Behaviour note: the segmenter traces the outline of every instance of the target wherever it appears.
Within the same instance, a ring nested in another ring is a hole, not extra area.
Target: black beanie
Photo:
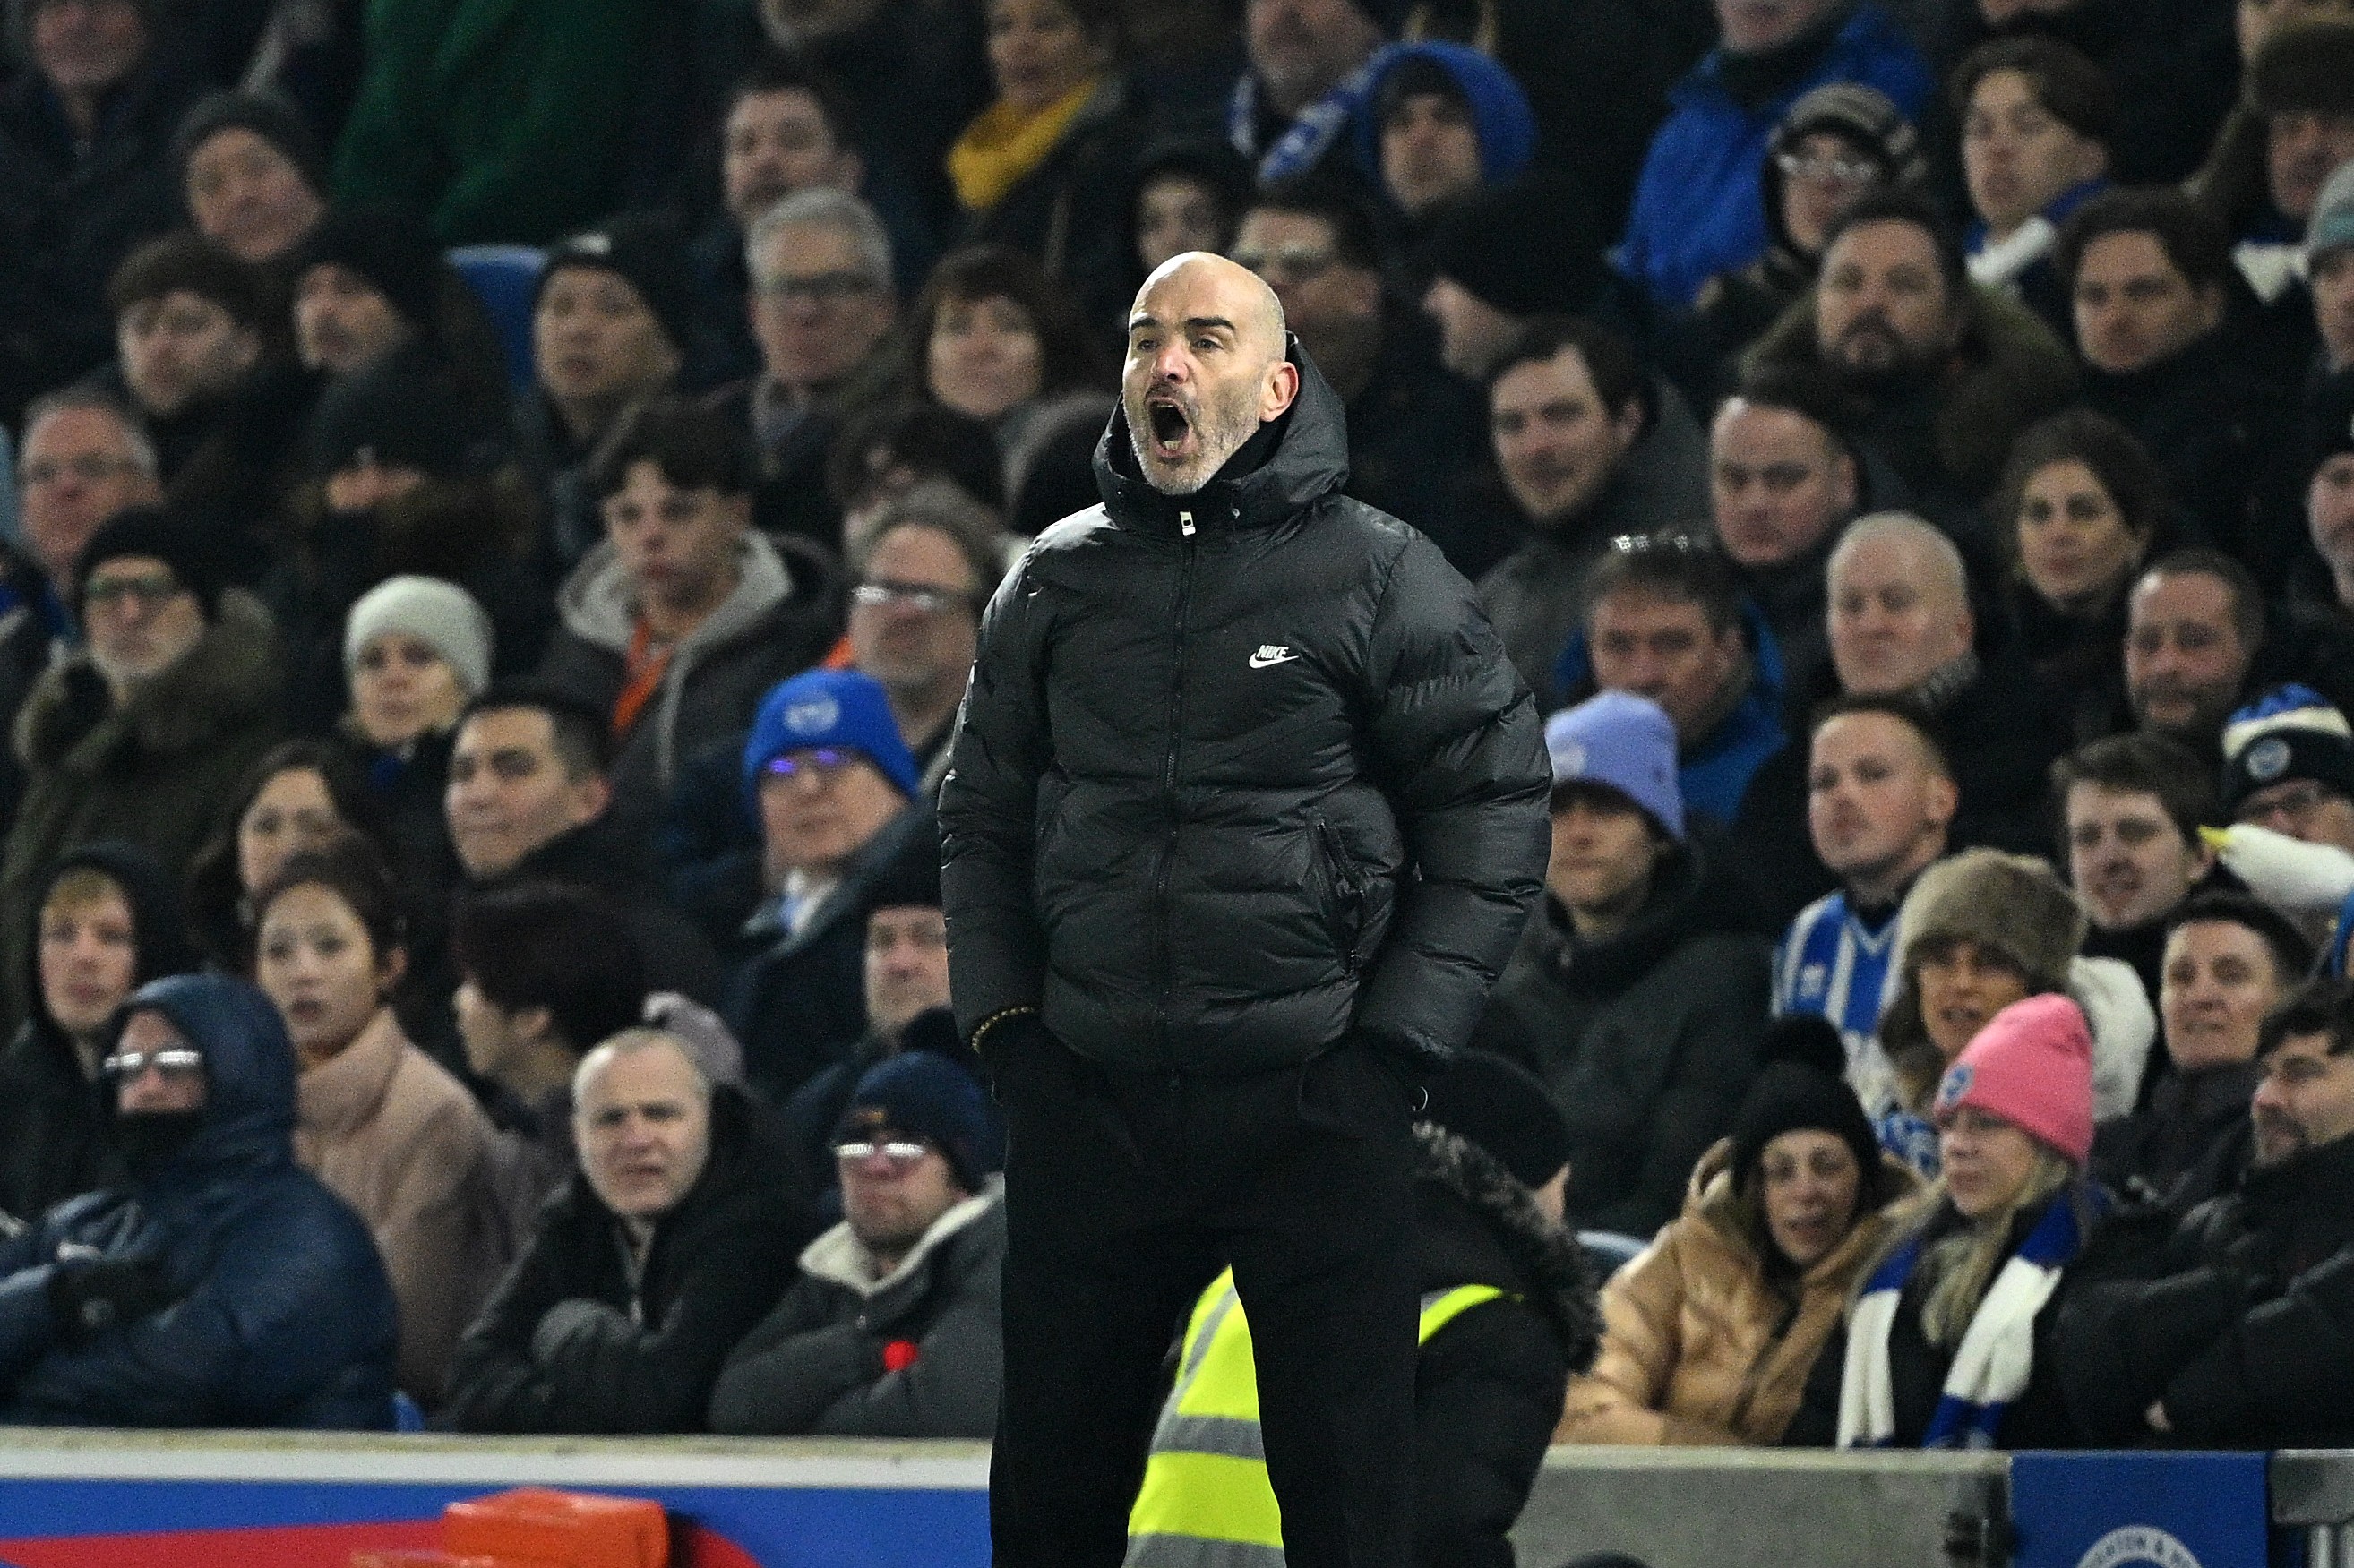
[[[459,414],[459,398],[452,385],[419,352],[400,350],[355,373],[334,378],[323,395],[311,422],[311,474],[323,479],[351,466],[361,451],[372,452],[376,462],[444,478],[460,477],[478,471],[473,459],[479,442]]]
[[[298,281],[313,266],[331,264],[351,270],[381,293],[418,335],[430,342],[437,338],[440,295],[447,267],[423,218],[393,207],[366,207],[330,211],[295,251],[292,276]]]
[[[539,295],[559,270],[583,266],[610,271],[628,281],[667,334],[673,347],[684,353],[692,345],[694,286],[685,245],[674,223],[651,212],[619,215],[594,229],[574,235],[551,248],[534,298],[535,314]]]
[[[330,182],[325,158],[314,131],[292,104],[274,94],[230,90],[211,94],[190,110],[175,135],[170,155],[177,184],[185,191],[189,161],[205,142],[224,130],[244,129],[269,143],[292,164],[314,195],[324,196]]]
[[[1527,1070],[1499,1055],[1475,1051],[1465,1053],[1429,1082],[1424,1118],[1474,1144],[1497,1160],[1522,1185],[1533,1189],[1546,1182],[1571,1160],[1568,1126],[1543,1084]]]
[[[1855,1157],[1867,1193],[1874,1190],[1881,1160],[1879,1141],[1852,1088],[1840,1075],[1845,1052],[1836,1030],[1827,1021],[1813,1015],[1796,1015],[1776,1022],[1761,1054],[1766,1065],[1753,1084],[1734,1120],[1732,1169],[1736,1191],[1750,1190],[1765,1146],[1782,1133],[1802,1129],[1825,1131],[1845,1142]]]
[[[1564,176],[1533,177],[1482,190],[1451,211],[1434,234],[1431,257],[1433,275],[1448,279],[1501,313],[1524,318],[1552,313],[1580,313],[1589,309],[1606,279],[1602,258],[1606,240],[1581,191]]]
[[[216,620],[224,575],[217,546],[209,535],[161,507],[133,507],[117,514],[96,531],[77,562],[76,603],[94,569],[108,561],[126,557],[151,557],[166,565],[180,586],[197,597],[207,620]]]
[[[863,903],[867,912],[894,907],[941,907],[940,841],[937,832],[920,828],[906,836],[906,841],[890,860],[877,869],[875,878],[867,885]]]

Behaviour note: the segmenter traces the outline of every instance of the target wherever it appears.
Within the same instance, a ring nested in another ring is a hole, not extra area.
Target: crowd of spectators
[[[2331,1445],[2354,1438],[2354,6],[2311,0],[9,0],[0,140],[0,1414],[24,1421],[986,1436],[996,1407],[1003,1128],[950,1014],[934,806],[988,602],[1027,537],[1095,502],[1130,298],[1161,262],[1210,249],[1260,275],[1347,415],[1347,492],[1428,534],[1476,592],[1546,722],[1555,786],[1547,885],[1480,1022],[1456,1115],[1424,1148],[1434,1214],[1501,1256],[1559,1442]],[[1636,1253],[1588,1318],[1561,1226]],[[1481,1118],[1541,1089],[1542,1158]]]

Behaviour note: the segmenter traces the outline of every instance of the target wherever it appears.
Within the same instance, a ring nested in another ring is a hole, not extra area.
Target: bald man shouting
[[[1178,256],[1147,280],[1129,318],[1122,398],[1094,460],[1102,503],[1043,532],[990,607],[940,804],[952,987],[960,1024],[989,1065],[1009,1119],[1006,1381],[991,1484],[998,1563],[1117,1565],[1165,1381],[1162,1361],[1197,1295],[1230,1262],[1255,1340],[1265,1466],[1281,1507],[1281,1557],[1295,1568],[1410,1564],[1418,1274],[1411,1245],[1410,1128],[1421,1075],[1465,1041],[1543,881],[1549,775],[1538,716],[1467,586],[1422,535],[1342,495],[1347,448],[1341,401],[1285,332],[1279,302],[1255,275],[1216,256]],[[1234,1423],[1204,1428],[1204,1452],[1258,1443]],[[1254,1540],[1239,1520],[1198,1521],[1214,1542]]]

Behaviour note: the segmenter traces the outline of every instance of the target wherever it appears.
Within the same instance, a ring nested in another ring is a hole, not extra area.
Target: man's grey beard
[[[1171,473],[1160,472],[1148,454],[1150,414],[1140,407],[1126,408],[1130,441],[1141,474],[1154,490],[1170,496],[1196,494],[1257,432],[1259,424],[1248,405],[1236,408],[1232,422],[1214,417],[1220,412],[1204,405],[1195,429],[1200,441],[1197,456]]]

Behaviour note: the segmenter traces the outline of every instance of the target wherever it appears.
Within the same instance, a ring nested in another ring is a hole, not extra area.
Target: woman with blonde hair
[[[1935,1102],[1942,1175],[1906,1213],[1848,1313],[1844,1334],[1826,1346],[1785,1440],[1790,1444],[1852,1447],[2009,1448],[2072,1446],[2079,1440],[2053,1366],[2052,1334],[2068,1267],[2081,1255],[2106,1201],[2084,1173],[2093,1139],[2092,1038],[2082,1010],[2065,997],[2045,994],[2010,1003],[1979,1032],[1942,1078]]]
[[[1766,1048],[1769,1059],[1736,1116],[1732,1135],[1707,1151],[1694,1170],[1683,1213],[1612,1278],[1602,1296],[1606,1331],[1596,1365],[1569,1385],[1554,1442],[1574,1444],[1720,1445],[1776,1443],[1796,1411],[1820,1347],[1837,1328],[1854,1283],[1887,1237],[1893,1214],[1920,1185],[1909,1169],[1882,1152],[1854,1093],[1840,1078],[1844,1048],[1828,1022],[1806,1015],[1783,1021]]]

